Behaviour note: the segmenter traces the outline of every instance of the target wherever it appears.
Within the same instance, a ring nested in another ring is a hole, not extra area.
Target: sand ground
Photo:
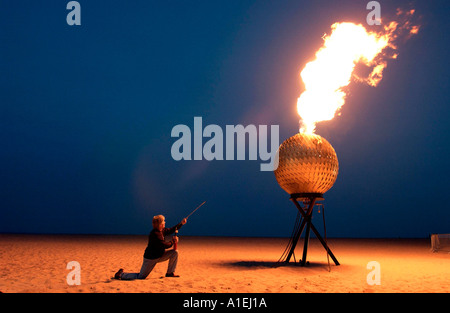
[[[6,293],[32,292],[37,293],[95,293],[201,293],[273,293],[334,292],[343,293],[392,292],[396,293],[425,292],[429,293],[450,292],[450,254],[446,252],[431,253],[429,239],[328,239],[330,247],[342,265],[336,267],[330,258],[331,271],[329,271],[326,252],[316,239],[311,239],[308,255],[309,266],[303,267],[296,265],[275,266],[289,240],[285,238],[235,238],[213,237],[181,237],[178,249],[179,259],[177,271],[181,278],[164,278],[168,262],[158,264],[146,280],[124,281],[111,279],[119,267],[131,272],[139,272],[147,240],[147,236],[123,236],[109,235],[95,236],[73,235],[17,235],[5,234],[0,236],[0,291]],[[66,268],[70,261],[77,261],[80,265],[81,285],[68,285],[67,277],[71,270]],[[369,285],[367,278],[379,278],[380,285]],[[372,260],[379,263],[379,272],[374,272],[377,268],[367,266]],[[302,245],[296,250],[297,260],[302,254]]]

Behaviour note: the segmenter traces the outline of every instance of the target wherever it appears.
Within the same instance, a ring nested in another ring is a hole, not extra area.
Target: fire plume
[[[346,94],[345,89],[350,83],[352,79],[365,83],[371,86],[376,86],[380,81],[388,59],[397,57],[395,42],[402,30],[407,28],[408,34],[412,35],[418,33],[419,27],[410,23],[402,24],[400,28],[398,22],[391,22],[383,27],[382,33],[369,32],[360,24],[345,22],[331,25],[331,34],[323,37],[324,42],[322,47],[316,52],[314,60],[306,64],[300,75],[305,87],[297,102],[297,111],[301,118],[300,133],[314,133],[316,123],[333,119],[336,114],[345,102]],[[361,77],[353,73],[357,64],[362,64],[371,70],[369,74]]]

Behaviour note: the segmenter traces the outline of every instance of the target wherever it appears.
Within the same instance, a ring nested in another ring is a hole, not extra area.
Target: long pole
[[[195,209],[185,218],[187,219],[189,217],[197,210],[207,202],[205,201],[202,203]]]
[[[185,219],[186,219],[190,216],[197,210],[207,202],[205,201],[202,203],[188,215]],[[177,250],[177,243],[175,242],[172,249]],[[178,232],[178,228],[177,230],[176,228],[174,237],[177,238]]]

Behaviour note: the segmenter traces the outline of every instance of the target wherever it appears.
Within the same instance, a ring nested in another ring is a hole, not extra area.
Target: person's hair
[[[165,219],[166,218],[162,215],[156,215],[158,216],[154,216],[152,222],[153,228],[157,228]]]

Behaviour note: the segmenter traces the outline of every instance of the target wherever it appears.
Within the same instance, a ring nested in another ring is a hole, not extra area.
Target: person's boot
[[[122,272],[123,274],[123,269],[119,269],[115,274],[114,278],[120,280],[121,278]]]

